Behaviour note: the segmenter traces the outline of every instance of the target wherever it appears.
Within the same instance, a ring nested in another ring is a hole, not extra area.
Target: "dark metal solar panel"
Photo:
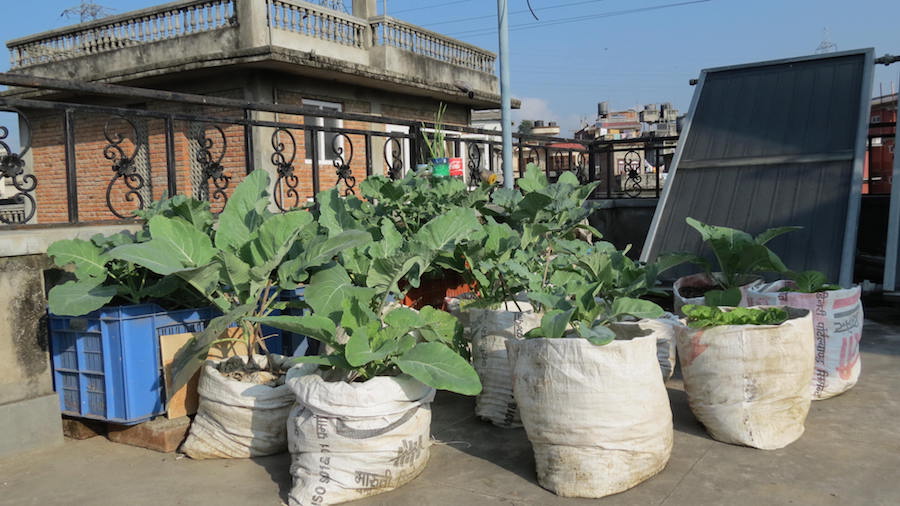
[[[845,284],[851,283],[871,87],[874,52],[870,49],[703,70],[678,150],[643,251],[643,260],[654,260],[661,252],[678,251],[702,252],[699,235],[684,222],[687,216],[704,222],[738,228],[756,234],[767,228],[788,225],[803,225],[804,229],[774,240],[771,247],[795,270],[816,269]],[[676,276],[691,272],[691,266],[668,275]]]

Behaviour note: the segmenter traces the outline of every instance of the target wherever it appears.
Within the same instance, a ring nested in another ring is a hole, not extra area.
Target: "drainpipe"
[[[503,178],[505,188],[512,188],[514,181],[512,162],[512,135],[511,102],[509,53],[508,0],[498,0],[499,44],[501,101],[502,140]]]

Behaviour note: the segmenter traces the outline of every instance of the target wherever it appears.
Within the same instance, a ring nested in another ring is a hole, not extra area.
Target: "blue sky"
[[[686,111],[694,89],[687,84],[702,68],[811,54],[826,36],[842,50],[874,46],[877,55],[900,53],[900,0],[711,0],[692,3],[688,0],[530,0],[541,21],[535,21],[528,12],[525,0],[510,0],[512,84],[515,96],[523,100],[523,109],[517,116],[560,121],[565,135],[578,126],[580,119],[595,116],[598,101],[609,100],[613,109],[624,109],[646,103],[670,102]],[[492,50],[497,48],[495,0],[387,0],[387,14]],[[17,2],[4,0],[0,32],[6,40],[70,24],[59,15],[66,8],[78,4],[79,0],[37,0]],[[873,92],[878,93],[880,83],[887,94],[892,79],[897,89],[900,64],[877,67]],[[94,0],[121,13],[162,3],[165,0]],[[0,69],[6,70],[9,64],[3,57]],[[378,0],[379,10],[385,0]]]

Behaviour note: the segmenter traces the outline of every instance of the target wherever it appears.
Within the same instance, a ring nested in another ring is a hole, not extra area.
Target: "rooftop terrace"
[[[664,472],[624,493],[597,500],[560,498],[537,486],[532,449],[523,429],[500,429],[474,418],[473,399],[440,392],[434,405],[432,456],[422,476],[395,491],[348,504],[401,506],[510,505],[536,506],[625,505],[705,505],[758,506],[762,500],[771,505],[900,505],[900,486],[895,478],[900,464],[900,442],[895,435],[900,408],[896,393],[900,387],[900,369],[896,368],[900,350],[900,312],[867,302],[867,320],[861,344],[862,374],[856,387],[841,396],[813,403],[802,438],[785,449],[766,451],[714,442],[690,412],[679,376],[667,383],[675,425],[674,451]],[[0,504],[133,504],[215,504],[219,506],[278,505],[285,501],[291,485],[288,454],[251,460],[198,461],[117,444],[97,437],[82,441],[68,440],[64,446],[0,461]]]

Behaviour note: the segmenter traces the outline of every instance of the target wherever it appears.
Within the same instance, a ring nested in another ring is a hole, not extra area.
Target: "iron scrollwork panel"
[[[352,194],[355,195],[356,178],[352,174],[351,164],[354,154],[354,150],[352,142],[349,136],[344,133],[336,133],[332,141],[331,149],[335,157],[333,163],[336,170],[337,180],[336,186],[343,181],[345,188],[344,195],[348,196]]]
[[[218,201],[225,205],[229,199],[226,193],[231,177],[225,174],[224,168],[221,163],[227,151],[227,138],[222,128],[217,125],[209,125],[199,130],[197,140],[199,149],[195,158],[201,167],[203,183],[200,188],[200,199],[211,202]],[[211,131],[217,132],[221,139],[221,148],[218,154],[214,154],[215,140],[207,134]]]
[[[388,137],[384,146],[384,157],[385,163],[388,169],[388,175],[390,179],[395,180],[402,178],[404,168],[403,151],[403,147],[400,138],[394,137]]]
[[[116,116],[107,120],[104,129],[104,136],[107,143],[103,151],[103,156],[112,163],[112,170],[114,174],[107,186],[106,193],[106,200],[109,210],[117,217],[122,219],[133,218],[136,214],[127,215],[119,211],[112,200],[112,193],[117,182],[121,180],[124,185],[123,201],[130,202],[137,201],[137,210],[143,210],[146,204],[142,191],[147,185],[146,179],[136,169],[135,160],[142,145],[137,127],[133,121],[123,116]],[[130,138],[123,134],[117,129],[115,124],[120,121],[126,123],[132,132],[131,140],[134,148],[127,153],[123,143]]]
[[[27,117],[18,110],[11,108],[5,108],[4,111],[16,113],[24,122],[25,131],[21,132],[23,149],[21,153],[16,153],[6,141],[9,135],[9,129],[5,126],[0,126],[0,180],[5,184],[9,181],[16,193],[9,197],[4,198],[0,201],[17,208],[12,212],[0,206],[0,222],[7,224],[19,224],[28,222],[33,218],[36,211],[36,201],[32,193],[36,189],[38,181],[34,174],[25,174],[25,156],[31,147],[31,124]]]
[[[641,186],[642,178],[640,171],[642,164],[642,158],[636,151],[630,150],[625,155],[623,159],[627,177],[625,181],[623,190],[628,197],[633,198],[638,197],[644,188]]]
[[[482,177],[482,148],[478,143],[468,142],[467,145],[467,153],[469,176],[469,184],[473,186],[477,186]]]
[[[300,181],[298,176],[294,174],[295,169],[293,165],[297,154],[297,143],[293,133],[282,127],[275,130],[272,135],[271,142],[274,151],[271,157],[271,161],[276,168],[278,176],[274,188],[274,200],[277,207],[281,212],[286,212],[300,205],[300,195],[298,189]],[[289,140],[289,144],[285,144],[281,139],[284,134]]]

